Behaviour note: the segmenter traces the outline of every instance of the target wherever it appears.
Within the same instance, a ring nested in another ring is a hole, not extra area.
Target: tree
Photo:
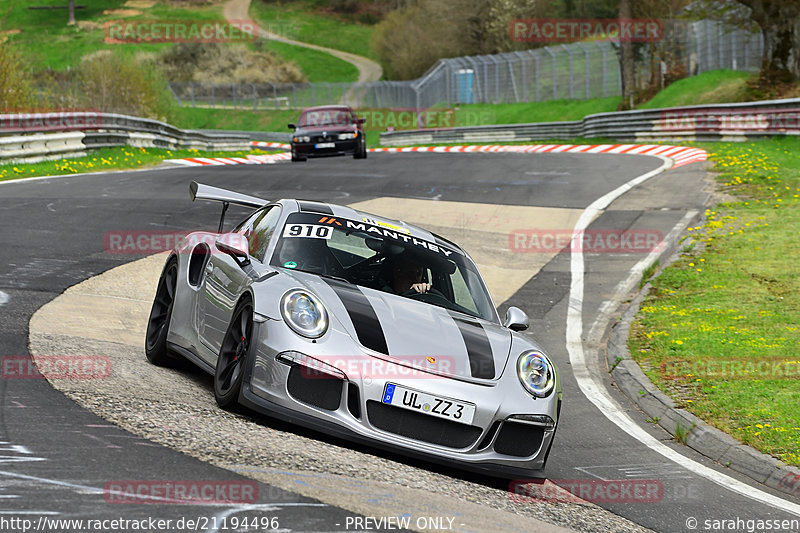
[[[762,58],[762,64],[761,77],[767,79],[779,82],[794,82],[800,79],[800,33],[797,28],[800,21],[800,2],[796,0],[736,0],[741,4],[750,8],[750,19],[756,23],[761,29],[764,41],[764,50]]]
[[[72,25],[76,24],[75,11],[75,0],[69,0],[68,7],[68,25]]]
[[[622,76],[622,96],[621,109],[633,109],[634,105],[635,87],[635,71],[633,43],[628,39],[620,39],[620,57]],[[630,20],[632,17],[631,0],[620,0],[619,17],[622,20]]]

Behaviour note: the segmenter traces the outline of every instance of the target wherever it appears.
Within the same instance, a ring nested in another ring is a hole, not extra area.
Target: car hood
[[[500,325],[405,297],[300,272],[293,272],[292,276],[321,298],[333,320],[353,339],[367,349],[376,352],[407,366],[422,368],[436,373],[480,380],[497,380],[503,373],[511,347],[512,333]]]
[[[295,135],[314,134],[320,134],[324,132],[332,133],[351,132],[356,131],[356,125],[350,124],[352,125],[336,125],[314,126],[305,126],[295,129]]]

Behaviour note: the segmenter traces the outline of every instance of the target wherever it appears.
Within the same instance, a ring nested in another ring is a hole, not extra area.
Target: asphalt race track
[[[107,253],[105,239],[107,232],[212,229],[217,223],[219,205],[189,202],[187,185],[192,180],[268,198],[294,197],[348,204],[377,202],[389,198],[506,206],[508,214],[521,205],[579,212],[605,194],[632,179],[662,166],[659,158],[644,156],[561,154],[408,154],[372,154],[365,162],[344,158],[313,160],[303,164],[166,169],[24,181],[0,185],[0,355],[14,358],[28,357],[28,324],[35,311],[71,286],[142,256]],[[130,433],[81,408],[42,379],[14,379],[4,368],[0,386],[0,519],[14,517],[177,519],[222,516],[222,506],[135,504],[113,504],[104,490],[114,480],[218,480],[225,483],[249,483],[248,479]],[[706,520],[798,519],[796,515],[733,492],[663,457],[613,424],[583,395],[573,374],[565,342],[571,278],[569,253],[554,253],[500,305],[501,316],[509,304],[523,308],[532,317],[532,331],[559,365],[564,391],[564,408],[545,476],[552,481],[641,479],[658,481],[663,490],[650,502],[597,501],[598,505],[644,528],[666,532],[690,530],[691,519]],[[590,228],[668,233],[704,209],[708,195],[703,166],[697,163],[661,173],[619,198],[592,222]],[[354,513],[328,499],[324,502],[259,482],[259,499],[247,512],[262,517],[277,517],[281,529],[306,531],[354,530]],[[427,490],[465,498],[470,486],[489,494],[486,506],[516,512],[503,494],[509,482],[469,474],[372,450],[361,450],[322,435],[278,424],[279,430],[366,458],[376,456],[404,470],[430,473],[438,482]],[[583,306],[583,340],[591,343],[606,327],[595,321],[605,301],[620,297],[616,288],[643,253],[587,253]],[[624,531],[633,525],[592,511],[591,506],[533,502],[526,505],[548,508],[532,514],[581,531]],[[605,371],[597,371],[607,393],[648,433],[685,457],[753,486],[753,491],[772,492],[672,441],[670,436],[648,422],[610,382]],[[464,218],[463,235],[490,233],[496,220]],[[513,220],[515,229],[540,228],[534,220]],[[245,213],[232,208],[227,219],[231,223]],[[535,257],[530,251],[517,250],[518,258]],[[214,530],[208,521],[191,530]],[[605,362],[597,360],[588,366],[605,369]],[[466,522],[458,530],[476,530]],[[199,389],[209,385],[198,377]]]

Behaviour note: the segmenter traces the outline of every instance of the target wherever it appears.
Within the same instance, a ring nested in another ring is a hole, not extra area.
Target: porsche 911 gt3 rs
[[[231,203],[255,210],[229,233],[224,233],[221,218],[218,233],[196,232],[171,251],[161,274],[147,327],[145,350],[150,363],[169,366],[180,355],[213,375],[215,399],[222,408],[242,406],[344,438],[492,475],[521,476],[544,468],[558,423],[562,396],[557,367],[532,337],[519,333],[528,327],[528,317],[519,309],[511,306],[502,322],[473,260],[457,244],[417,227],[339,205],[291,199],[271,201],[192,182],[191,198],[223,202],[223,215]]]

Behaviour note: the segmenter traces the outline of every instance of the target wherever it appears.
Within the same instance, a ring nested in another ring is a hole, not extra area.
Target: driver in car
[[[425,270],[424,266],[408,258],[398,258],[394,263],[392,270],[392,289],[397,294],[401,294],[412,290],[418,293],[425,293],[429,292],[431,288],[431,284],[423,281],[423,278]]]

